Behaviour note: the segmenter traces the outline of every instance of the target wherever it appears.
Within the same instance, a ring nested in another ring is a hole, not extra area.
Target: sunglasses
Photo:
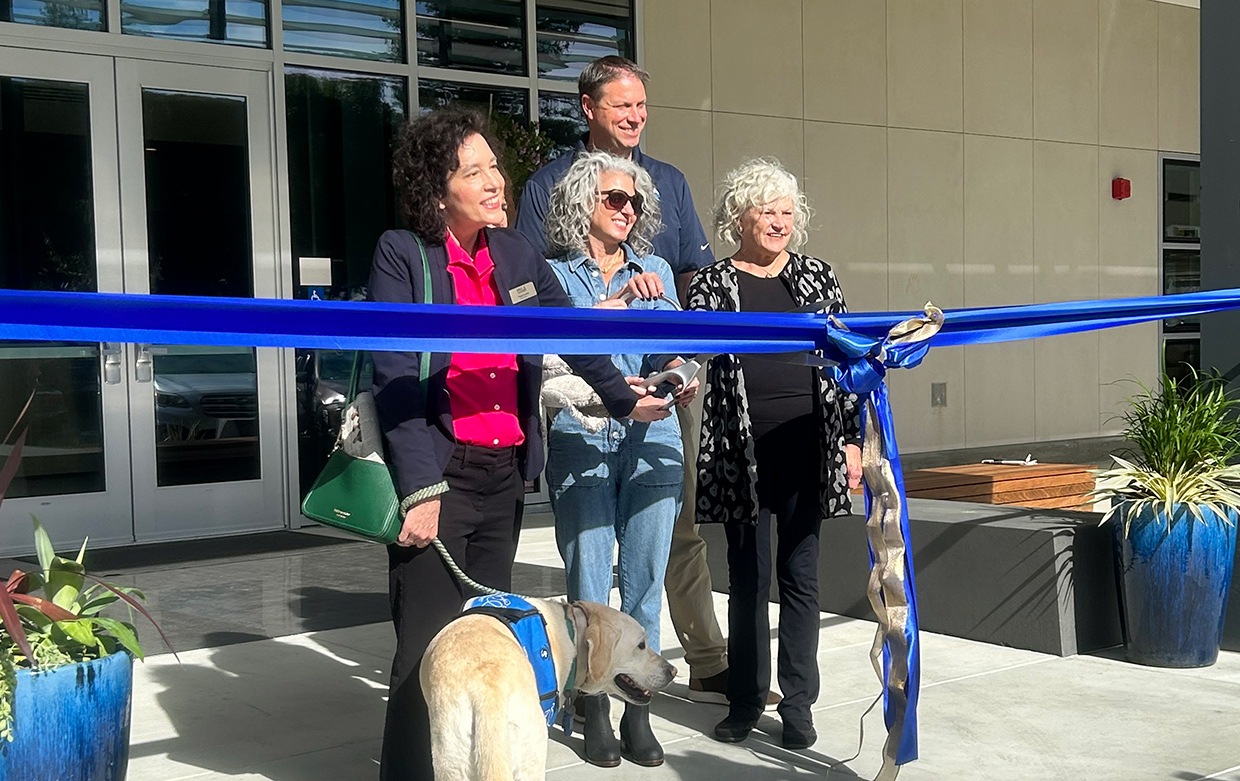
[[[636,216],[641,216],[643,209],[643,198],[641,194],[635,194],[631,195],[624,191],[619,189],[612,189],[598,193],[603,196],[607,207],[618,212],[622,210],[626,204],[632,203],[633,210]]]

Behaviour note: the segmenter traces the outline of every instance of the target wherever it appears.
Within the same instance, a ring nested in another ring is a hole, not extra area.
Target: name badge
[[[536,290],[535,286],[532,282],[528,282],[510,290],[510,296],[513,304],[516,304],[536,296]]]

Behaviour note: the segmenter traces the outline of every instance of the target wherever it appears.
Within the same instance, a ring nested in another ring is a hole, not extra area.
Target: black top
[[[401,497],[440,483],[454,448],[453,424],[446,382],[451,353],[431,353],[428,388],[424,396],[419,379],[421,353],[375,351],[373,395],[384,434],[387,456]],[[522,234],[506,229],[486,229],[487,242],[495,265],[494,278],[501,305],[571,307],[571,303],[547,262]],[[406,231],[386,231],[378,240],[369,281],[369,298],[373,301],[399,303],[426,303],[422,258],[414,238]],[[518,415],[526,441],[517,449],[521,476],[530,481],[541,471],[544,460],[539,401],[542,376],[542,355],[518,355]],[[630,413],[638,399],[609,356],[563,356],[570,367],[597,391],[611,416],[624,417]],[[434,304],[455,303],[455,294],[443,243],[425,246]],[[511,291],[528,284],[536,294],[514,303]]]
[[[813,414],[814,368],[773,359],[766,355],[737,355],[741,363],[754,438],[759,437],[785,422]],[[737,277],[741,311],[787,312],[795,308],[794,300],[786,283],[781,277],[762,278],[738,269]],[[814,425],[811,417],[806,425]]]

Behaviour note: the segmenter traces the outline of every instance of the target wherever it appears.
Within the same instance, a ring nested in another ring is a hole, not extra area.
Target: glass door
[[[117,166],[115,95],[111,58],[0,49],[0,287],[11,289],[117,292],[122,290],[120,218],[116,196]],[[122,544],[133,541],[128,420],[128,378],[122,369],[123,347],[107,343],[0,342],[0,438],[8,431],[29,399],[25,420],[28,430],[23,460],[0,513],[0,554],[32,550],[31,515],[37,516],[60,548],[76,547],[88,534],[94,546]],[[0,442],[0,458],[8,455],[12,445]]]
[[[125,284],[126,292],[186,296],[277,297],[277,272],[269,74],[250,71],[121,60],[116,65]],[[285,527],[278,349],[138,344],[127,346],[135,540],[142,542]]]

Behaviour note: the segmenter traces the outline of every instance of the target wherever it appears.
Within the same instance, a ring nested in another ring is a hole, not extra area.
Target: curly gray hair
[[[719,240],[739,244],[741,236],[740,218],[748,209],[760,207],[786,197],[792,200],[794,207],[793,230],[788,247],[795,250],[807,240],[807,228],[812,212],[795,176],[790,173],[775,158],[760,158],[745,162],[727,174],[720,188],[714,208],[714,226]]]
[[[626,242],[639,257],[649,254],[653,247],[652,240],[662,229],[660,209],[654,183],[646,170],[629,159],[619,157],[603,151],[592,151],[579,154],[564,176],[552,189],[546,223],[548,245],[553,255],[588,250],[588,236],[598,196],[602,174],[606,172],[618,172],[632,177],[637,194],[642,196],[643,210],[635,222]]]

